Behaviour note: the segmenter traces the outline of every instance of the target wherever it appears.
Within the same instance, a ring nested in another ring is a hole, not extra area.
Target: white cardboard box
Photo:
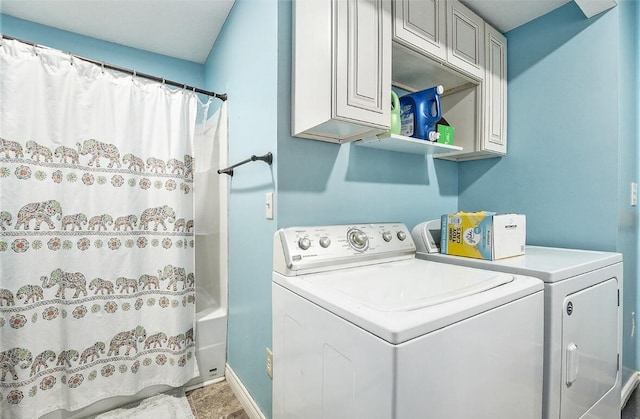
[[[441,217],[441,253],[445,254],[492,260],[507,258],[524,254],[526,238],[526,216],[519,214],[498,214],[490,212],[482,211],[470,213],[460,212],[453,214],[446,214]]]

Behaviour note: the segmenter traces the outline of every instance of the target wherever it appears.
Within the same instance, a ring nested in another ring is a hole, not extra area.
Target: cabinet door
[[[487,24],[485,28],[485,51],[486,55],[485,66],[485,75],[483,85],[484,112],[483,149],[499,153],[506,154],[506,90],[507,86],[506,75],[506,38],[496,30]]]
[[[482,80],[484,76],[484,20],[456,0],[447,0],[447,60],[450,64],[459,69],[464,71],[478,80]]]
[[[334,118],[359,121],[368,126],[390,127],[391,65],[391,31],[390,4],[388,0],[333,0],[334,34],[333,42],[335,67],[333,76]]]
[[[405,46],[424,54],[428,54],[437,60],[442,62],[446,61],[446,7],[444,1],[438,0],[395,0],[393,4],[393,40]]]

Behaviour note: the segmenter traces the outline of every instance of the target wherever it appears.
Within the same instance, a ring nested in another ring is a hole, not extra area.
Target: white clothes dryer
[[[274,234],[273,314],[273,419],[293,418],[432,419],[485,419],[540,418],[542,413],[543,284],[535,278],[423,261],[415,258],[415,246],[406,227],[398,223],[285,228]]]
[[[425,222],[416,226],[411,232],[417,247],[417,257],[426,260],[499,272],[531,276],[541,279],[545,284],[545,327],[543,419],[567,419],[588,418],[609,419],[620,418],[621,392],[621,377],[620,366],[622,350],[622,286],[623,274],[622,255],[618,253],[532,246],[525,246],[525,255],[493,261],[446,255],[434,252],[434,238],[439,239],[439,229],[435,222]]]

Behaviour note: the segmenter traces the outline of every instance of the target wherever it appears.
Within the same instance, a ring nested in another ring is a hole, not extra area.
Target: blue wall
[[[74,33],[38,24],[6,15],[0,13],[0,33],[25,41],[39,44],[95,60],[101,61],[145,73],[192,86],[201,88],[204,84],[204,70],[203,65],[117,44],[79,35]]]
[[[291,2],[270,0],[254,1],[237,0],[205,66],[206,88],[217,91],[226,91],[229,95],[230,123],[230,162],[271,151],[275,154],[274,168],[270,170],[263,164],[253,164],[239,168],[231,181],[229,213],[230,221],[229,345],[228,362],[266,415],[271,416],[271,382],[265,372],[265,349],[271,346],[271,306],[272,236],[277,228],[296,225],[331,224],[355,222],[402,221],[411,226],[457,209],[457,164],[450,162],[433,160],[429,157],[396,153],[297,139],[290,137],[291,87]],[[264,193],[275,190],[276,219],[270,222],[264,218]]]
[[[401,154],[292,138],[290,134],[291,88],[291,3],[287,1],[251,1],[237,0],[205,66],[206,88],[217,91],[226,91],[229,95],[230,123],[230,162],[271,151],[275,154],[274,170],[262,164],[253,164],[239,168],[231,181],[229,213],[230,227],[229,337],[228,362],[266,415],[271,416],[271,382],[265,372],[265,349],[271,346],[271,302],[272,236],[277,228],[295,225],[330,224],[354,222],[403,221],[411,227],[423,220],[438,217],[444,212],[455,211],[457,207],[457,165],[451,162],[433,161],[431,157]],[[264,193],[275,190],[276,219],[268,222],[264,215]]]
[[[341,145],[291,137],[291,2],[280,2],[280,56],[279,75],[278,166],[278,226],[337,224],[360,222],[380,222],[397,221],[404,222],[410,228],[422,221],[440,217],[444,213],[456,211],[458,204],[458,163],[434,159],[430,156],[384,151],[349,144]]]
[[[637,341],[631,334],[635,327],[632,323],[632,312],[638,313],[638,248],[639,232],[637,207],[629,207],[629,186],[631,182],[638,182],[638,161],[639,157],[638,142],[640,136],[638,112],[640,103],[638,93],[639,52],[638,48],[640,35],[639,28],[640,9],[636,1],[624,0],[619,3],[619,101],[619,138],[618,171],[619,175],[618,196],[618,240],[617,249],[624,253],[624,290],[623,309],[624,313],[623,324],[624,341],[623,354],[623,383],[635,371],[639,369],[638,361],[639,357]]]
[[[460,209],[482,208],[495,211],[515,211],[527,214],[527,239],[530,244],[606,250],[616,250],[618,141],[618,66],[616,53],[618,45],[617,8],[597,18],[588,21],[573,1],[553,12],[506,34],[508,45],[508,155],[504,158],[462,163],[460,173]],[[605,58],[600,51],[612,51]],[[596,197],[600,205],[593,205]]]
[[[630,312],[636,311],[637,255],[637,210],[629,206],[629,183],[637,179],[637,57],[637,14],[635,2],[624,0],[615,8],[588,21],[574,2],[506,34],[508,42],[508,154],[505,158],[463,163],[460,167],[460,208],[520,212],[527,215],[527,240],[530,244],[624,252],[625,266],[624,331],[623,365],[629,369],[636,369],[636,345],[630,334]]]
[[[444,213],[455,212],[457,208],[457,163],[435,160],[429,157],[370,149],[350,144],[341,146],[333,144],[293,139],[288,132],[279,135],[278,150],[279,155],[278,180],[279,226],[337,224],[344,223],[402,221],[410,228],[422,221],[438,218]]]
[[[229,298],[228,363],[265,414],[271,415],[271,380],[266,373],[266,348],[271,348],[271,298],[272,238],[278,221],[265,219],[265,193],[275,191],[275,168],[278,161],[276,128],[278,99],[277,72],[277,2],[265,0],[236,1],[227,20],[205,65],[206,88],[216,91],[223,91],[228,94],[229,120],[229,162],[233,164],[251,156],[272,152],[275,158],[273,167],[259,161],[238,168],[230,180],[229,211]],[[274,196],[276,211],[279,204]]]

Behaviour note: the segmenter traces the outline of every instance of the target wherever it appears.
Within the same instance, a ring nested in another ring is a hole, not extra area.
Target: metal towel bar
[[[233,177],[233,169],[244,164],[258,160],[263,161],[270,165],[271,165],[273,161],[273,157],[271,151],[262,156],[253,155],[249,158],[233,165],[223,169],[217,170],[218,174],[226,174]]]

